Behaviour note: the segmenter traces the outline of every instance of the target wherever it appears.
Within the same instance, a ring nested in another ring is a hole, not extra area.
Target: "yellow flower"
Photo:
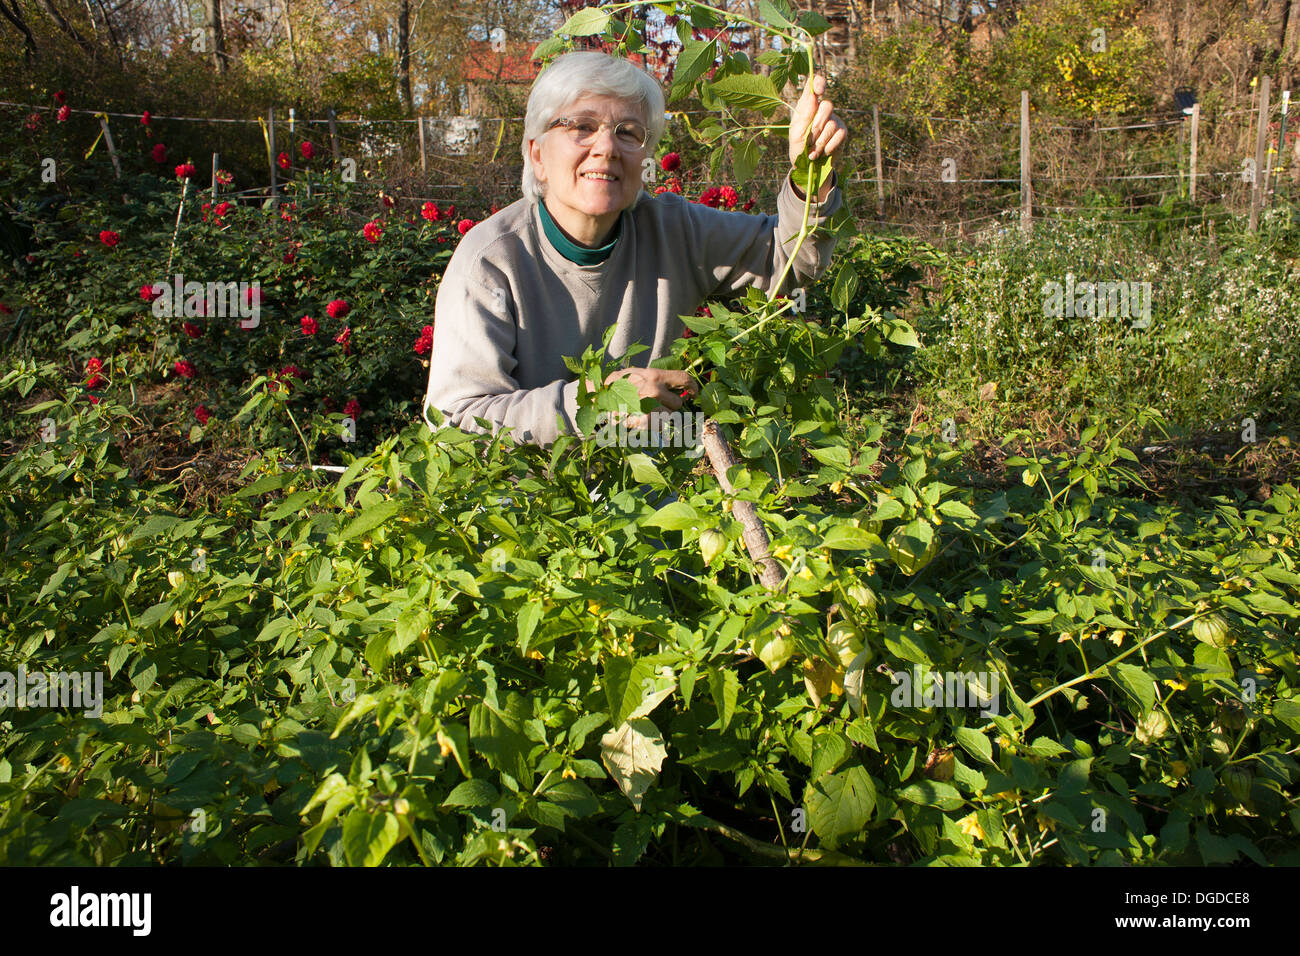
[[[781,560],[789,560],[792,556],[792,549],[787,545],[781,545],[774,549],[773,556]]]
[[[977,813],[973,812],[957,822],[958,828],[965,834],[981,841],[986,841],[986,834],[982,827],[978,821]]]
[[[838,494],[842,491],[843,487],[843,482],[838,480],[830,486],[830,489],[833,493]]]
[[[1117,629],[1111,631],[1111,633],[1108,640],[1116,646],[1119,646],[1122,642],[1124,635],[1124,631]]]
[[[570,768],[566,768],[561,772],[562,779],[577,779],[577,774]]]
[[[811,580],[814,576],[812,571],[806,566],[800,570],[797,576],[802,579],[807,580]]]
[[[1184,761],[1178,760],[1170,762],[1169,769],[1173,776],[1180,779],[1188,774],[1188,766]]]

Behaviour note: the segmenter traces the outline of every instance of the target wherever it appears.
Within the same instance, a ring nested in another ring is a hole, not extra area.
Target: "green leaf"
[[[956,739],[959,745],[973,756],[986,763],[996,766],[992,753],[991,745],[987,736],[973,728],[961,727],[956,730]]]
[[[728,668],[712,668],[708,669],[708,681],[711,695],[719,714],[720,730],[725,733],[734,713],[739,693],[739,681],[734,671]]]
[[[851,261],[846,260],[841,267],[837,275],[831,294],[831,301],[835,309],[841,312],[847,312],[860,283],[860,278]]]
[[[611,20],[610,12],[597,8],[584,8],[571,15],[556,32],[560,35],[565,35],[574,37],[595,35],[605,32]]]
[[[1300,702],[1295,699],[1279,699],[1274,702],[1272,714],[1274,718],[1282,722],[1295,731],[1300,732]]]
[[[533,597],[521,608],[517,621],[517,629],[520,653],[527,654],[530,641],[544,613],[542,599],[538,597]]]
[[[809,448],[809,454],[820,463],[843,469],[849,468],[851,464],[851,454],[845,446],[830,446]]]
[[[749,180],[758,166],[762,156],[762,150],[754,140],[743,140],[733,143],[732,148],[734,180],[737,186],[741,185]]]
[[[393,654],[399,654],[419,638],[430,627],[432,619],[428,610],[423,607],[410,607],[401,612],[397,618],[394,639],[389,648]]]
[[[729,105],[739,109],[755,110],[769,116],[777,110],[786,108],[770,78],[762,75],[745,73],[728,76],[714,82],[710,85],[709,90]]]
[[[626,460],[630,467],[633,480],[639,483],[649,484],[658,487],[668,487],[668,483],[649,456],[643,453],[633,453],[628,455]]]
[[[669,99],[670,103],[690,94],[694,87],[695,82],[713,66],[717,57],[717,48],[715,39],[704,42],[691,40],[687,42],[677,58]]]
[[[399,500],[386,500],[377,504],[362,509],[360,513],[344,528],[339,537],[340,542],[345,541],[367,532],[379,526],[396,515],[402,504]]]
[[[377,867],[396,843],[400,832],[397,816],[389,812],[372,815],[362,811],[354,811],[344,820],[342,836],[344,852],[350,866]]]
[[[649,517],[643,524],[649,527],[656,527],[668,530],[681,530],[695,527],[699,525],[701,519],[695,509],[684,502],[676,501],[668,504]]]
[[[654,673],[651,664],[624,656],[612,655],[605,660],[602,683],[608,704],[611,723],[616,727],[624,723],[645,699],[646,679],[653,681]]]
[[[861,528],[845,523],[833,525],[822,542],[821,546],[829,549],[850,550],[864,550],[879,542],[878,536]]]
[[[771,0],[760,0],[759,7],[759,16],[765,22],[773,26],[787,30],[796,26],[790,18],[794,15],[784,3],[775,3]]]
[[[833,169],[829,158],[824,154],[810,164],[806,147],[799,155],[796,161],[792,175],[793,181],[806,195],[817,196],[825,182],[830,179]]]
[[[442,806],[459,807],[484,807],[495,806],[501,798],[495,786],[483,779],[470,779],[462,782],[454,788],[443,802]]]
[[[1141,714],[1147,714],[1154,705],[1156,690],[1154,681],[1148,673],[1139,667],[1124,663],[1116,663],[1110,668],[1112,679],[1131,697],[1141,706]]]
[[[871,778],[863,767],[853,766],[839,773],[822,776],[808,785],[804,797],[804,803],[811,829],[827,848],[833,849],[847,839],[859,834],[870,819],[876,800],[875,790]]]
[[[964,801],[959,792],[949,784],[931,780],[922,780],[897,792],[896,797],[919,805],[936,807],[942,810],[955,810],[963,806]]]

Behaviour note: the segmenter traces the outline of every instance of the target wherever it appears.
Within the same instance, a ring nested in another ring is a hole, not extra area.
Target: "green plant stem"
[[[1138,651],[1160,637],[1189,623],[1199,618],[1202,614],[1192,614],[1168,628],[1164,628],[1151,635],[1128,650],[1117,655],[1098,667],[1050,689],[1027,702],[1025,706],[1030,709],[1064,689],[1094,678],[1104,671],[1110,666]]]

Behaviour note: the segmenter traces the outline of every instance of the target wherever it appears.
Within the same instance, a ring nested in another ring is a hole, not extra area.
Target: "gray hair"
[[[648,132],[647,155],[652,156],[666,126],[664,94],[657,81],[630,61],[595,51],[576,51],[562,55],[549,64],[535,80],[528,99],[521,152],[523,156],[522,192],[529,201],[540,201],[546,188],[536,180],[529,154],[529,142],[546,134],[550,124],[565,108],[587,95],[604,96],[641,106]]]

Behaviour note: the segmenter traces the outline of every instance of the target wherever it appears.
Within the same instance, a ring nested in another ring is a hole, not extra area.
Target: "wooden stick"
[[[115,171],[115,178],[121,180],[121,171],[120,162],[106,118],[101,115],[100,122],[106,145],[113,166]]]
[[[759,579],[765,587],[772,591],[780,590],[785,576],[780,566],[770,553],[770,540],[759,518],[753,503],[737,499],[733,503],[732,515],[742,523],[744,541],[751,557],[760,570]],[[703,428],[702,441],[715,474],[724,492],[729,495],[735,490],[727,477],[727,469],[739,462],[726,440],[722,437],[717,423],[711,419],[707,419]]]
[[[1253,233],[1258,231],[1259,215],[1266,175],[1265,170],[1269,100],[1271,78],[1267,74],[1261,79],[1259,94],[1259,105],[1254,175],[1252,184],[1248,230]]]
[[[1032,188],[1030,172],[1030,137],[1029,114],[1029,93],[1025,89],[1021,95],[1020,187],[1021,195],[1021,231],[1027,235],[1032,229]]]
[[[271,198],[274,199],[278,196],[275,145],[274,109],[269,107],[267,125],[268,133],[267,144],[270,173],[270,188]]]
[[[1190,200],[1195,204],[1197,193],[1198,147],[1200,108],[1199,102],[1192,106],[1190,138]]]
[[[421,169],[422,173],[427,173],[427,159],[425,129],[422,116],[416,118],[417,125],[420,155]]]
[[[878,105],[873,105],[873,124],[875,163],[877,186],[877,198],[878,216],[883,220],[885,203],[883,177],[883,169],[880,134]]]

